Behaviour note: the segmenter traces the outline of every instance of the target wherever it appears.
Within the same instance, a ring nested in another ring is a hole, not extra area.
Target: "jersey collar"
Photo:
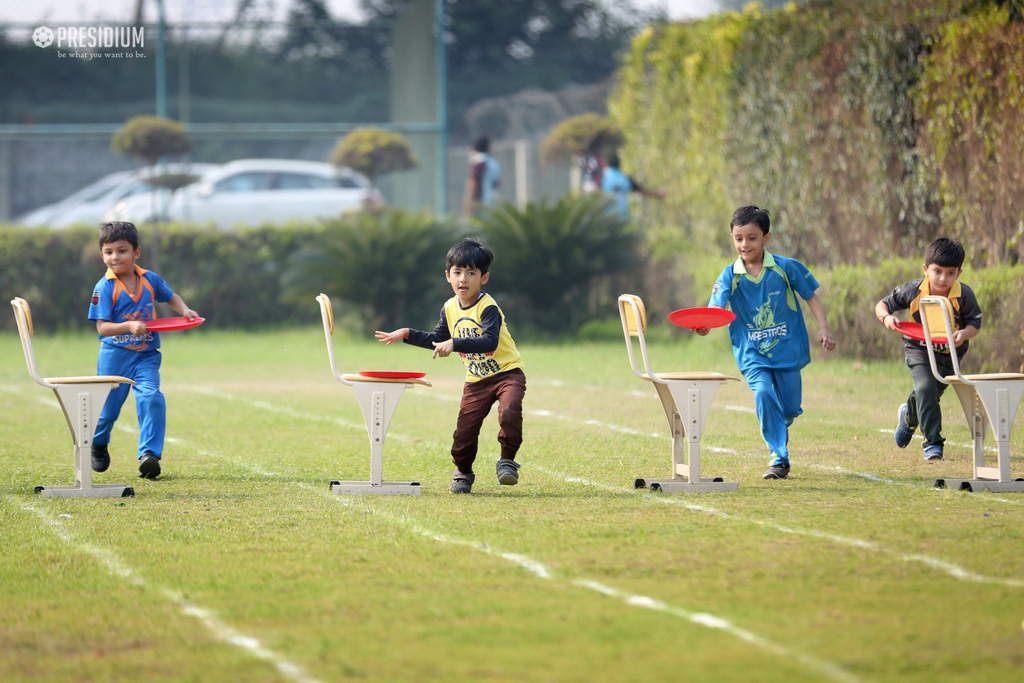
[[[962,291],[960,282],[958,281],[954,282],[949,291],[945,296],[952,301],[958,299],[962,296]],[[928,277],[924,277],[919,287],[922,296],[930,296],[930,282]]]
[[[762,280],[767,270],[776,270],[777,268],[775,260],[772,254],[765,249],[763,259],[763,266],[761,271],[757,277],[752,277],[747,273],[745,265],[741,257],[737,258],[733,266],[733,273],[736,275],[744,275],[754,283],[758,283]]]

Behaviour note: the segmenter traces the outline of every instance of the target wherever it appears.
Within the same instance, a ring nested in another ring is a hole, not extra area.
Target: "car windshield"
[[[264,172],[251,171],[238,173],[227,177],[217,182],[215,186],[217,192],[245,192],[261,190],[268,186],[268,173]]]

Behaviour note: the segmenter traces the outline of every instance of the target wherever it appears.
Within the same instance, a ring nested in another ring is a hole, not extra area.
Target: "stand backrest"
[[[23,299],[17,297],[11,301],[13,307],[28,371],[35,382],[47,388],[55,388],[52,384],[48,383],[41,378],[35,361],[32,340],[34,333],[34,328],[29,304]]]
[[[921,297],[920,304],[922,327],[926,341],[927,351],[932,372],[936,379],[945,384],[950,384],[938,371],[932,340],[932,332],[931,328],[937,321],[941,321],[947,340],[955,376],[960,381],[966,384],[975,384],[975,382],[963,376],[960,369],[958,355],[953,341],[952,306],[948,298],[937,296]]]
[[[332,338],[334,330],[334,322],[333,309],[329,298],[326,294],[321,293],[316,298],[320,306],[327,347],[331,369],[335,377],[341,382],[350,386],[353,384],[345,379],[336,366]]]
[[[618,305],[628,354],[632,369],[637,376],[662,384],[666,383],[655,375],[651,367],[647,349],[645,335],[647,324],[646,311],[642,299],[636,295],[624,294],[618,298]],[[637,368],[632,342],[632,337],[636,337],[639,342],[643,364],[646,371],[646,376]]]

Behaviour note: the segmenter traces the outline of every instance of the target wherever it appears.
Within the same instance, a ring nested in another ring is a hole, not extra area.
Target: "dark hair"
[[[473,145],[473,149],[478,152],[485,153],[489,152],[489,138],[486,136],[480,136],[474,141]]]
[[[614,168],[620,168],[620,158],[617,153],[613,152],[609,156],[607,160],[607,166]]]
[[[737,227],[754,223],[767,235],[770,231],[770,219],[769,212],[765,209],[751,205],[738,208],[734,213],[730,225],[730,232],[733,227]]]
[[[938,238],[931,243],[927,248],[925,254],[925,266],[935,264],[941,267],[949,267],[962,268],[965,258],[965,251],[961,243],[955,240],[944,238]]]
[[[450,249],[446,257],[446,272],[453,267],[472,268],[479,270],[482,275],[487,273],[494,257],[492,252],[484,246],[482,242],[474,238],[465,238]]]
[[[99,246],[102,248],[104,244],[108,244],[121,240],[125,240],[135,249],[139,249],[139,241],[137,229],[133,223],[120,221],[106,222],[101,224],[99,235]]]

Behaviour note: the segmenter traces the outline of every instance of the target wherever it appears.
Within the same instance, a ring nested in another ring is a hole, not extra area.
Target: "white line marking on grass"
[[[358,423],[336,417],[304,412],[287,407],[278,406],[266,401],[251,399],[200,387],[186,387],[189,391],[229,401],[238,401],[265,410],[279,414],[302,419],[326,422],[339,425],[348,429],[365,432],[366,428],[365,423]],[[389,430],[388,437],[403,441],[411,441],[411,438]]]
[[[651,494],[645,494],[644,498],[665,504],[681,506],[693,511],[705,513],[726,519],[768,527],[787,534],[805,536],[834,542],[839,544],[879,553],[907,562],[920,563],[958,579],[979,583],[988,583],[1015,588],[1024,588],[1024,580],[985,576],[949,562],[920,554],[902,554],[870,541],[837,535],[812,529],[804,529],[786,526],[762,520],[746,518],[711,507],[690,503],[683,499]],[[620,486],[614,486],[578,478],[534,464],[532,468],[571,483],[583,483],[616,493],[633,492],[637,489]]]
[[[971,449],[973,454],[974,443],[964,443],[952,442],[947,440],[944,444]],[[885,433],[891,435],[895,433],[895,430],[891,429],[879,429],[879,433]],[[985,448],[986,451],[995,453],[999,451],[996,447],[987,446]],[[912,438],[916,440],[923,441],[924,437],[916,433]]]
[[[258,639],[240,632],[217,618],[211,611],[189,601],[178,591],[149,582],[123,562],[115,553],[87,542],[79,541],[62,523],[45,512],[24,504],[13,496],[4,496],[7,500],[36,515],[58,538],[79,551],[92,556],[104,566],[111,575],[124,579],[137,586],[157,593],[177,606],[183,614],[198,619],[219,640],[247,651],[254,656],[273,665],[279,672],[298,683],[320,683],[315,679],[307,675],[301,667],[284,659],[276,653],[260,644]]]
[[[368,510],[376,516],[392,523],[404,526],[414,533],[438,542],[468,548],[504,559],[523,568],[539,578],[552,581],[563,580],[576,586],[594,591],[610,598],[617,599],[630,606],[648,609],[671,615],[688,621],[696,625],[719,630],[765,650],[777,656],[794,660],[804,666],[824,674],[835,680],[852,683],[862,680],[835,664],[793,651],[733,624],[727,620],[711,614],[686,610],[645,595],[627,593],[595,581],[583,579],[559,579],[550,568],[538,561],[521,554],[495,550],[485,543],[452,537],[427,528],[407,518],[401,518],[376,510]],[[356,508],[356,502],[334,496],[337,501],[345,507]]]
[[[754,414],[756,415],[756,409],[748,406],[729,405],[725,405],[724,408],[726,410]]]
[[[781,657],[792,659],[805,666],[825,674],[835,680],[847,683],[857,683],[860,679],[832,663],[790,650],[735,625],[720,617],[702,612],[693,612],[676,607],[647,596],[627,593],[594,581],[586,580],[566,580],[571,584],[598,592],[606,596],[621,600],[627,605],[654,610],[685,619],[697,625],[720,630]],[[522,554],[498,550],[486,543],[449,536],[427,528],[412,520],[361,506],[371,503],[365,500],[358,501],[328,493],[331,499],[347,508],[354,509],[361,508],[394,525],[401,525],[416,534],[441,543],[468,548],[503,559],[520,567],[541,579],[554,581],[559,580],[549,568],[541,562]],[[265,476],[279,476],[273,472],[240,458],[231,458],[255,473]],[[323,493],[322,489],[303,482],[296,482],[298,487]],[[197,452],[208,457],[223,458],[218,454],[193,446]]]

